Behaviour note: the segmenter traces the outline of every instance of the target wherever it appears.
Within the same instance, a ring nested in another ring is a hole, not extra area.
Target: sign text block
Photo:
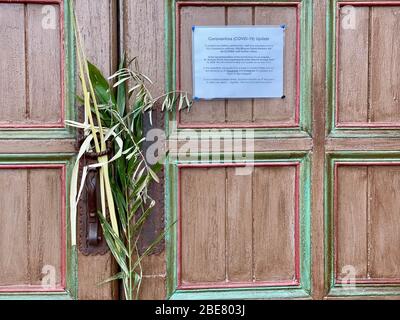
[[[284,95],[283,82],[283,70],[285,26],[240,26],[230,27],[193,26],[193,65],[194,95],[195,99],[253,98],[280,98]]]

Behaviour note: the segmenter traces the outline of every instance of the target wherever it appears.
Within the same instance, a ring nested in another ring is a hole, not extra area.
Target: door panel
[[[368,122],[369,91],[369,79],[368,75],[369,69],[369,7],[354,7],[356,16],[355,29],[340,29],[340,35],[338,41],[338,59],[339,63],[338,72],[338,91],[337,120],[338,124],[343,125],[347,123],[364,123]],[[340,21],[344,21],[343,9]],[[357,89],[353,88],[355,83],[357,83]],[[357,59],[354,58],[356,54]]]
[[[64,65],[61,53],[61,45],[63,18],[63,11],[62,6],[53,4],[49,26],[43,23],[44,16],[41,10],[45,7],[41,4],[19,3],[0,3],[0,8],[2,20],[2,25],[0,29],[0,38],[2,43],[7,44],[1,53],[2,69],[3,73],[0,79],[0,92],[2,108],[0,114],[0,127],[29,127],[41,127],[64,128],[64,103],[62,97],[63,84],[62,84]],[[43,65],[47,66],[47,71],[43,71]],[[49,46],[53,50],[48,50]]]
[[[3,187],[0,200],[2,205],[1,220],[1,270],[0,291],[39,291],[44,289],[41,288],[43,275],[50,270],[54,276],[53,286],[47,291],[54,291],[65,290],[65,264],[66,252],[64,243],[66,230],[65,219],[65,166],[51,166],[36,166],[25,168],[22,164],[20,167],[0,166],[0,180]]]
[[[400,179],[400,166],[381,166],[370,167],[369,178],[369,182],[371,186],[370,205],[370,230],[368,247],[370,247],[370,277],[373,279],[390,279],[389,282],[398,282],[400,273],[400,252],[398,244],[400,239],[400,217],[398,213],[400,198],[398,194]]]
[[[336,211],[337,209],[336,217],[337,221],[335,234],[336,240],[336,248],[337,252],[336,257],[337,270],[341,270],[348,265],[352,265],[357,271],[356,278],[367,278],[367,259],[368,252],[367,237],[368,229],[367,218],[368,180],[367,176],[368,168],[364,166],[344,166],[338,168],[337,173],[336,192],[337,196]],[[338,279],[342,275],[336,271]]]
[[[292,165],[287,167],[276,167],[266,168],[256,167],[254,173],[253,191],[254,219],[254,277],[255,281],[267,281],[285,282],[291,284],[299,282],[298,268],[298,228],[298,205],[296,197],[298,194],[298,180],[297,167]]]
[[[63,31],[63,11],[62,6],[54,6],[54,15],[55,19],[50,23],[54,24],[55,29],[42,29],[45,23],[42,11],[44,6],[28,4],[25,10],[26,20],[26,41],[27,45],[26,52],[27,93],[28,97],[27,104],[27,117],[31,123],[52,126],[64,127],[64,121],[63,84],[64,58],[62,54],[61,38],[64,36]],[[46,65],[47,72],[43,72],[43,65]],[[49,46],[53,50],[48,50]],[[40,78],[36,77],[40,74]]]
[[[177,86],[188,92],[192,92],[192,26],[197,25],[219,26],[224,25],[278,25],[285,24],[287,28],[285,38],[285,75],[284,92],[286,96],[282,99],[265,99],[237,100],[195,101],[194,107],[190,113],[182,112],[178,116],[178,124],[180,128],[252,127],[297,127],[299,123],[299,89],[300,75],[299,71],[300,65],[300,7],[296,4],[287,4],[283,3],[271,4],[267,1],[261,2],[256,5],[236,5],[229,2],[221,2],[220,5],[210,2],[189,3],[177,2],[176,14],[177,26],[176,42],[177,48],[176,56],[177,60]]]
[[[177,239],[177,243],[170,243],[168,259],[177,263],[171,265],[169,282],[172,298],[218,298],[221,293],[232,298],[304,297],[308,296],[310,271],[309,248],[309,160],[306,154],[298,153],[297,158],[293,155],[284,154],[274,161],[263,159],[254,164],[253,170],[247,175],[237,174],[244,164],[191,162],[173,165],[177,170],[177,185],[178,195],[176,209],[177,214],[169,218],[178,222],[172,233],[172,239]]]
[[[2,286],[8,286],[22,284],[26,283],[28,271],[27,268],[27,258],[28,254],[27,249],[27,234],[26,230],[27,222],[27,200],[26,195],[27,171],[1,170],[0,175],[0,181],[5,185],[9,184],[9,179],[13,179],[14,189],[7,189],[14,192],[12,198],[9,193],[3,192],[1,196],[1,202],[4,208],[8,208],[2,214],[1,246],[2,250],[1,268],[4,272],[1,277],[1,282]],[[15,233],[19,235],[16,241],[10,241]],[[14,188],[17,186],[21,186],[23,188]]]
[[[399,163],[398,153],[388,152],[376,152],[352,154],[348,152],[337,152],[328,155],[329,169],[327,173],[328,188],[327,207],[327,223],[325,227],[327,237],[326,258],[329,285],[327,293],[328,297],[340,297],[377,295],[382,296],[397,296],[399,292],[398,281],[400,272],[398,265],[400,257],[400,252],[397,245],[400,225],[397,207],[400,199],[397,193],[399,179]]]
[[[400,13],[400,6],[394,6],[382,7],[378,6],[370,6],[371,44],[371,54],[370,69],[372,82],[370,84],[371,122],[382,123],[388,123],[393,126],[399,126],[400,117],[398,113],[398,109],[400,89],[400,82],[398,75],[400,70],[398,62],[400,58],[399,42],[398,33],[400,29],[400,21],[398,16]]]
[[[185,194],[182,202],[181,225],[182,248],[181,267],[181,280],[183,285],[198,284],[210,282],[213,283],[224,282],[226,278],[225,251],[225,222],[226,202],[224,198],[225,184],[225,180],[226,174],[224,169],[207,169],[209,170],[194,169],[190,172],[186,169],[181,171],[182,187],[185,191],[190,185],[190,191]],[[207,191],[207,196],[204,196],[204,186],[209,183],[210,185]]]
[[[362,126],[376,127],[383,126],[398,126],[399,117],[398,112],[399,81],[398,76],[398,61],[400,57],[400,52],[397,48],[397,34],[400,29],[400,23],[398,16],[400,10],[399,6],[385,6],[369,5],[350,7],[343,4],[340,8],[337,37],[338,45],[337,68],[339,85],[338,90],[337,121],[339,126],[353,127]],[[352,25],[347,25],[348,19],[353,19]],[[357,59],[353,59],[356,54]]]
[[[397,245],[400,225],[400,219],[397,213],[398,203],[400,199],[397,194],[399,179],[399,166],[395,164],[388,165],[384,163],[365,166],[361,163],[356,165],[337,164],[337,179],[335,187],[338,195],[337,202],[336,229],[337,281],[341,280],[341,270],[348,265],[354,266],[356,274],[357,281],[365,283],[384,282],[397,282],[399,271],[399,264],[400,252]]]
[[[296,239],[298,227],[297,222],[297,165],[264,165],[256,166],[253,174],[246,176],[237,176],[235,167],[181,168],[180,187],[182,191],[180,198],[181,240],[181,288],[202,288],[254,286],[287,284],[292,285],[298,282],[297,268],[298,262],[296,256],[298,243]]]
[[[19,299],[69,299],[75,297],[76,274],[74,273],[76,260],[67,235],[69,234],[67,202],[69,181],[73,154],[57,152],[57,154],[32,154],[0,154],[0,180],[2,188],[0,199],[1,206],[0,215],[1,223],[0,250],[0,299],[13,297]]]
[[[1,43],[8,43],[9,45],[4,47],[1,51],[2,70],[6,70],[0,78],[1,105],[6,107],[1,109],[0,119],[3,121],[18,121],[25,120],[26,99],[25,80],[25,53],[24,42],[24,35],[25,31],[24,22],[24,5],[20,4],[7,4],[1,3],[0,7],[2,14],[2,27],[0,30],[0,35]],[[12,77],[5,77],[6,74],[15,75]],[[7,30],[5,26],[9,26],[9,30]]]

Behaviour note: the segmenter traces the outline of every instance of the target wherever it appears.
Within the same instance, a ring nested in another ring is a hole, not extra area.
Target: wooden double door
[[[116,69],[119,48],[130,57],[139,56],[143,71],[155,80],[154,93],[176,88],[192,92],[192,25],[286,25],[284,68],[285,99],[196,101],[190,113],[157,115],[156,123],[163,124],[170,134],[171,152],[165,161],[164,198],[153,219],[165,220],[169,228],[163,252],[151,256],[144,262],[143,298],[155,299],[242,298],[321,298],[398,297],[400,293],[400,215],[399,211],[400,165],[400,79],[398,75],[400,58],[400,1],[196,1],[153,1],[75,0],[89,57],[107,74]],[[86,257],[70,244],[68,189],[71,168],[76,152],[74,145],[75,134],[64,126],[63,120],[75,116],[73,49],[71,38],[70,14],[64,1],[0,1],[0,39],[5,45],[1,52],[0,99],[0,187],[0,297],[78,298],[89,299],[119,297],[116,285],[96,286],[115,270],[110,254]],[[238,151],[223,139],[227,137],[240,137],[243,146],[252,148],[251,156],[239,158]],[[201,141],[190,158],[185,157],[188,138]],[[47,20],[42,19],[55,12],[55,27]],[[218,149],[211,143],[219,139]],[[247,165],[246,175],[239,169]]]

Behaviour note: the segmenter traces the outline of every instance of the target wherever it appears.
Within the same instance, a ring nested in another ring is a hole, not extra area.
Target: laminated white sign
[[[220,27],[202,26],[193,26],[193,90],[195,99],[256,98],[282,98],[284,94],[284,78],[283,73],[285,25],[279,26],[224,26]]]

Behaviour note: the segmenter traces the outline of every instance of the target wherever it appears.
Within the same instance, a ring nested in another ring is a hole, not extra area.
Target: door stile
[[[312,163],[312,243],[312,295],[313,299],[322,299],[325,295],[326,289],[324,283],[324,204],[323,198],[324,190],[325,145],[326,130],[325,127],[325,118],[326,92],[325,88],[326,58],[325,54],[326,48],[326,33],[321,30],[325,30],[326,20],[325,14],[326,10],[326,1],[313,1],[313,12],[314,16],[313,25],[313,82],[312,93],[313,99],[312,103],[313,107],[313,140]]]

